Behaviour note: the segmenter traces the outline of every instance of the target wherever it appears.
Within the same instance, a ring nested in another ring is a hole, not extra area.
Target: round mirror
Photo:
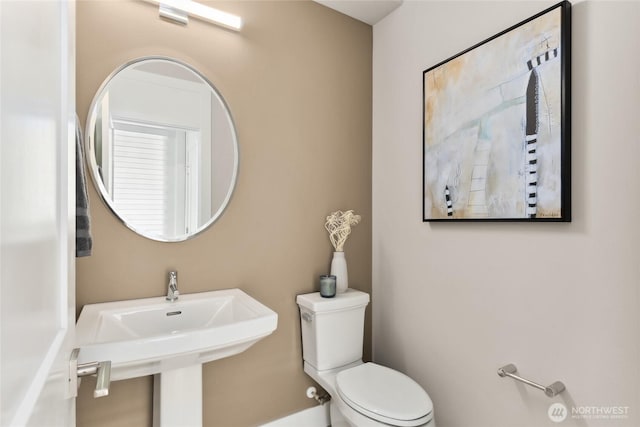
[[[209,81],[191,66],[170,58],[148,57],[132,61],[115,70],[100,87],[92,103],[87,120],[85,153],[95,186],[107,206],[128,228],[145,237],[162,242],[183,241],[205,230],[220,216],[230,200],[235,184],[238,167],[238,148],[236,131],[230,112],[223,98]]]

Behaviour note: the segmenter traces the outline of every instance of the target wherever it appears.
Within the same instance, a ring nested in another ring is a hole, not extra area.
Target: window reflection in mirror
[[[88,122],[88,162],[98,189],[107,205],[128,227],[146,237],[163,241],[177,241],[186,239],[208,227],[221,213],[229,199],[234,186],[237,169],[237,142],[232,120],[226,105],[216,90],[194,70],[174,60],[151,58],[132,62],[118,70],[103,86],[94,99]]]

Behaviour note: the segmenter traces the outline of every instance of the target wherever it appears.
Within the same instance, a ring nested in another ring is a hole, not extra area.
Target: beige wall
[[[77,261],[77,306],[98,302],[164,295],[168,270],[178,269],[181,293],[239,287],[279,313],[278,330],[241,355],[204,365],[204,419],[207,426],[252,426],[314,405],[303,393],[312,382],[302,371],[299,323],[295,295],[313,291],[317,286],[316,277],[328,271],[332,249],[322,223],[327,213],[339,209],[355,209],[363,218],[346,245],[351,287],[371,291],[371,27],[308,1],[215,2],[217,7],[244,17],[245,27],[239,34],[194,20],[186,27],[158,20],[158,8],[141,1],[80,1],[77,6],[77,109],[83,123],[95,91],[114,68],[133,58],[148,55],[166,55],[188,62],[209,78],[226,98],[236,122],[240,146],[240,169],[237,187],[228,209],[215,225],[194,240],[166,245],[139,237],[117,222],[90,187],[94,242],[94,256]],[[151,424],[151,378],[114,382],[110,397],[94,400],[90,396],[91,381],[84,381],[78,403],[78,426],[142,426]],[[365,347],[370,348],[370,330],[368,326]]]
[[[421,223],[421,133],[422,71],[555,3],[551,2],[488,2],[408,1],[374,27],[373,201],[374,359],[409,373],[426,388],[433,399],[438,427],[636,426],[640,425],[640,294],[638,290],[640,275],[640,167],[640,100],[640,2],[581,2],[573,4],[572,120],[573,222],[564,224],[520,223]],[[629,407],[626,419],[568,419],[557,425],[546,416],[551,402],[563,402],[568,409],[584,407]],[[568,391],[551,400],[538,390],[497,377],[497,367],[514,362],[522,375],[545,384],[562,379]]]

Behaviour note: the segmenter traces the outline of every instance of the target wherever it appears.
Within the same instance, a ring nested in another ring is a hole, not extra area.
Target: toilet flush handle
[[[302,319],[307,322],[312,322],[314,318],[313,314],[305,311],[304,310],[301,314]]]

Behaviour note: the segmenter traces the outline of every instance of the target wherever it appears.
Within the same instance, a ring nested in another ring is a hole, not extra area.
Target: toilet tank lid
[[[334,311],[366,306],[369,301],[369,294],[352,289],[346,289],[348,290],[342,293],[337,293],[335,297],[329,298],[322,297],[319,292],[299,295],[297,296],[296,301],[299,306],[307,309],[314,313]]]

